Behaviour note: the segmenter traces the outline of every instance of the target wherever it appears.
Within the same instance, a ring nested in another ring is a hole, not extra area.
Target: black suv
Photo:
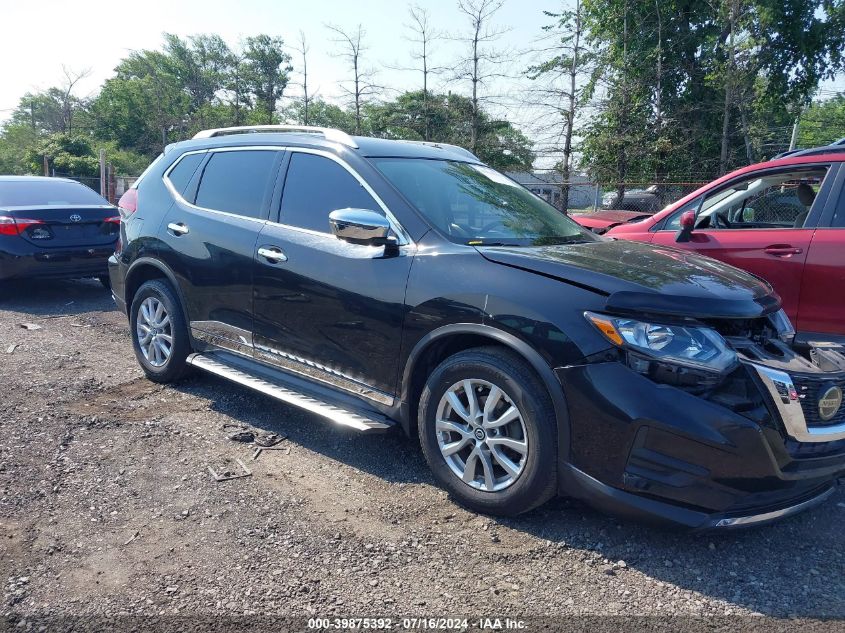
[[[278,127],[210,130],[167,148],[124,199],[120,249],[109,262],[115,302],[129,315],[135,354],[148,377],[159,382],[175,381],[190,367],[202,369],[365,433],[397,427],[418,438],[435,478],[460,502],[483,513],[514,514],[532,509],[558,493],[576,496],[606,510],[698,528],[749,525],[791,514],[827,498],[845,469],[845,355],[839,346],[820,344],[798,351],[792,348],[792,329],[769,285],[755,277],[710,259],[677,250],[598,237],[463,149],[446,145],[351,137],[335,129]]]

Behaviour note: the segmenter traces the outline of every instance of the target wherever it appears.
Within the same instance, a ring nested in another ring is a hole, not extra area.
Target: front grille
[[[837,386],[845,393],[845,378],[831,379],[808,375],[792,375],[795,387],[798,392],[800,402],[808,428],[821,428],[839,425],[845,423],[845,406],[841,405],[832,419],[828,420],[823,420],[820,415],[819,406],[820,397],[826,392],[829,387]]]

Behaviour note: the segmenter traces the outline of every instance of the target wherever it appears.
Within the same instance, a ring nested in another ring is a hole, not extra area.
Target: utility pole
[[[100,149],[99,152],[100,181],[100,194],[103,198],[107,196],[106,167],[106,154],[104,149]]]
[[[799,128],[800,116],[800,111],[799,115],[796,119],[793,128],[790,142],[789,147],[789,151],[793,151],[796,147]]]

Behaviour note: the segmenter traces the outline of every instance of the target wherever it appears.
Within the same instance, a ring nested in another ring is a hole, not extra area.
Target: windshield
[[[472,245],[549,245],[602,240],[559,211],[502,174],[488,167],[477,164],[439,160],[399,158],[373,159],[377,167],[394,186],[441,232],[453,242]]]
[[[79,183],[57,180],[44,179],[42,180],[23,180],[0,182],[0,206],[8,207],[52,205],[87,205],[96,206],[109,205],[108,201],[88,187]]]

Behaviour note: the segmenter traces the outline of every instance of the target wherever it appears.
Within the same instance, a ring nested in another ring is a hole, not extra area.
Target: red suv
[[[749,271],[767,280],[781,296],[784,308],[798,332],[798,341],[831,341],[845,345],[845,147],[837,145],[802,151],[789,156],[740,169],[706,185],[646,220],[614,227],[606,234],[611,237],[670,245],[704,254]]]

